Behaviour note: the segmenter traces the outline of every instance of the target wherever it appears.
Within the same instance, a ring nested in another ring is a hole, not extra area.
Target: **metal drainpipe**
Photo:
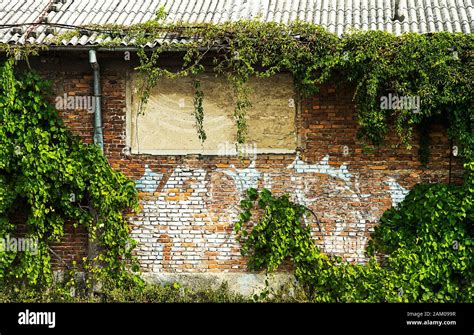
[[[98,144],[103,152],[103,139],[102,126],[101,103],[100,71],[97,57],[96,50],[92,49],[89,52],[89,61],[92,67],[94,76],[94,106],[93,104],[94,112],[94,143]],[[96,259],[99,253],[99,247],[97,239],[97,236],[93,236],[89,233],[88,257],[92,262],[93,267],[97,267],[98,263]],[[92,285],[92,290],[90,294],[101,289],[93,276],[90,278]],[[91,207],[90,212],[95,221],[96,219],[96,211]]]
[[[99,64],[97,58],[96,50],[92,48],[89,52],[89,61],[92,67],[94,76],[94,136],[94,143],[98,144],[103,152],[103,145],[104,147],[103,138],[102,125],[101,102],[101,96],[100,75],[100,71]]]

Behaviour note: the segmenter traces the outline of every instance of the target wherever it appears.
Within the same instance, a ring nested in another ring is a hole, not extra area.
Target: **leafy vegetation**
[[[124,284],[119,286],[107,280],[105,284],[100,291],[92,295],[86,290],[82,289],[80,285],[76,282],[68,282],[65,284],[57,284],[46,289],[40,290],[29,287],[22,289],[17,289],[9,287],[0,287],[0,302],[18,302],[27,303],[50,302],[86,302],[91,303],[100,302],[104,303],[111,302],[162,303],[200,303],[215,302],[224,303],[231,302],[235,303],[242,302],[253,302],[252,298],[240,295],[229,290],[228,286],[225,282],[219,286],[203,285],[196,287],[184,286],[177,283],[165,284],[148,284],[138,285],[134,282]]]
[[[321,302],[472,302],[474,290],[474,226],[474,163],[465,165],[469,172],[463,185],[458,186],[435,184],[417,185],[400,205],[385,212],[371,239],[368,249],[369,261],[365,264],[352,264],[342,261],[339,257],[323,254],[313,242],[310,227],[304,223],[304,218],[312,215],[309,209],[289,200],[288,195],[275,196],[265,189],[260,192],[254,189],[248,189],[246,198],[241,201],[242,212],[235,228],[240,235],[243,255],[248,256],[250,269],[265,270],[270,273],[278,269],[285,260],[290,261],[294,268],[294,274],[310,300]],[[253,215],[258,213],[258,222],[253,228],[250,224]]]
[[[108,25],[88,27],[102,33],[101,38],[111,38],[103,46],[119,46],[123,40],[135,42],[140,63],[137,69],[143,76],[141,95],[143,106],[147,101],[151,90],[162,77],[175,78],[185,76],[193,76],[207,70],[226,77],[234,89],[235,106],[236,138],[237,143],[243,143],[246,139],[247,130],[246,111],[251,105],[248,81],[253,76],[265,78],[282,71],[287,71],[293,75],[298,94],[303,96],[315,93],[323,83],[342,77],[356,86],[354,98],[360,127],[359,136],[376,145],[382,144],[390,125],[394,125],[402,143],[408,146],[415,126],[427,122],[434,118],[441,120],[448,125],[450,136],[460,148],[460,153],[470,160],[474,159],[473,62],[474,38],[472,34],[450,33],[419,34],[409,33],[397,36],[382,31],[350,32],[339,37],[316,25],[300,22],[294,22],[287,25],[256,20],[211,24],[188,25],[184,23],[164,23],[165,14],[161,10],[156,19],[145,23],[129,26]],[[392,109],[384,109],[381,105],[381,98],[390,94],[399,97],[415,97],[420,99],[420,108],[415,110],[404,106]],[[159,61],[168,51],[173,51],[175,58],[181,57],[182,67],[172,71]],[[196,104],[196,119],[199,138],[204,140],[202,123],[204,118],[201,104]],[[427,148],[429,141],[422,135],[421,161],[426,164],[428,155]],[[164,34],[176,37],[171,44],[162,40]],[[156,45],[156,41],[163,41],[160,45],[152,49],[143,47],[148,44]],[[202,98],[201,91],[197,89],[198,100]]]
[[[98,244],[99,254],[93,259],[87,259],[85,264],[99,263],[101,267],[93,267],[96,275],[112,276],[119,284],[126,274],[126,261],[132,259],[131,251],[135,243],[129,236],[130,229],[124,217],[124,210],[137,209],[138,201],[134,183],[121,173],[113,170],[97,146],[84,144],[67,130],[58,115],[45,98],[44,89],[48,85],[36,73],[28,72],[20,76],[13,69],[14,62],[9,60],[0,69],[0,183],[0,236],[17,235],[37,240],[38,244],[37,252],[30,251],[20,252],[10,250],[0,253],[0,281],[2,285],[13,281],[34,286],[49,286],[52,282],[51,262],[49,245],[61,239],[66,221],[85,227],[91,240]],[[26,214],[25,231],[18,231],[12,220],[18,209]],[[130,266],[136,271],[136,264],[128,262]]]
[[[307,208],[293,202],[285,195],[277,197],[266,191],[248,190],[246,199],[241,202],[243,211],[236,229],[240,234],[244,252],[252,269],[274,272],[286,259],[292,262],[296,277],[311,301],[404,301],[471,301],[474,292],[472,236],[474,184],[473,38],[472,34],[440,33],[425,35],[411,33],[397,36],[378,31],[354,32],[338,37],[315,25],[298,22],[285,25],[255,21],[242,21],[213,25],[162,24],[165,14],[160,10],[156,20],[128,27],[112,25],[90,27],[113,39],[101,46],[117,46],[124,40],[135,41],[140,64],[136,69],[142,73],[141,108],[147,103],[151,90],[162,77],[195,76],[207,70],[226,77],[234,90],[235,103],[236,141],[244,144],[247,132],[246,111],[251,105],[248,82],[252,76],[265,78],[282,71],[291,72],[299,95],[313,95],[322,84],[339,77],[356,84],[354,97],[360,129],[359,136],[379,146],[393,123],[402,143],[408,144],[415,125],[422,125],[423,132],[420,154],[423,164],[427,164],[429,136],[425,123],[436,117],[446,122],[450,136],[466,159],[466,178],[463,186],[423,185],[416,186],[401,205],[386,212],[369,248],[370,261],[366,264],[347,264],[337,257],[323,254],[313,243],[310,229],[302,220],[313,215]],[[129,279],[135,284],[126,291],[109,290],[105,301],[160,300],[176,299],[174,288],[143,288],[138,276],[129,278],[127,268],[136,269],[131,253],[135,243],[130,237],[124,211],[137,208],[137,195],[132,181],[110,167],[98,147],[83,144],[66,130],[56,112],[46,101],[43,90],[46,84],[35,73],[15,74],[12,61],[7,61],[0,72],[0,235],[16,234],[11,218],[20,205],[27,207],[26,236],[39,240],[38,254],[6,252],[0,254],[0,282],[5,288],[14,283],[13,295],[19,292],[29,294],[25,287],[46,287],[52,285],[49,244],[60,239],[66,222],[84,226],[100,247],[98,258],[86,260],[82,268],[111,278],[120,286],[127,286]],[[380,108],[380,99],[388,94],[420,97],[420,110]],[[205,141],[203,100],[205,96],[198,81],[194,79],[196,128],[201,141]],[[181,56],[182,65],[176,72],[160,64],[162,56],[172,50]],[[183,42],[165,43],[151,50],[143,46],[161,39],[164,33],[177,37]],[[11,54],[18,55],[22,46],[1,46]],[[260,213],[259,223],[252,228],[250,224],[255,211]],[[72,31],[57,37],[56,42],[80,32]],[[54,293],[57,298],[68,296],[67,290]],[[30,298],[19,295],[12,300]]]

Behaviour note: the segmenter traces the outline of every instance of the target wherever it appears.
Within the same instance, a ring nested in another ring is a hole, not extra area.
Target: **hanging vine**
[[[193,79],[193,86],[195,91],[194,98],[193,103],[194,101],[194,116],[196,121],[195,125],[197,129],[199,139],[203,144],[207,137],[203,124],[204,118],[203,99],[204,95],[201,89],[200,81]]]
[[[449,122],[449,134],[453,140],[461,143],[461,154],[470,159],[474,158],[473,95],[473,52],[474,38],[472,34],[452,33],[417,34],[409,33],[397,36],[381,31],[349,32],[340,37],[310,23],[294,22],[287,25],[253,20],[211,24],[164,23],[163,19],[166,15],[162,10],[155,20],[130,26],[108,25],[92,25],[83,28],[101,32],[102,46],[117,47],[124,41],[131,41],[136,45],[140,64],[136,69],[144,76],[141,91],[142,105],[146,104],[151,90],[162,77],[174,78],[194,75],[208,71],[227,77],[233,89],[235,98],[234,117],[237,143],[244,143],[248,132],[245,112],[251,107],[250,90],[247,85],[252,76],[266,78],[283,70],[293,74],[295,86],[299,93],[306,96],[316,93],[322,84],[334,78],[341,78],[354,83],[356,88],[354,96],[359,126],[359,137],[377,145],[382,143],[392,120],[401,142],[409,148],[414,126],[422,123],[430,117],[443,115]],[[381,108],[380,100],[390,94],[400,97],[413,97],[422,102],[416,110],[402,106],[395,108]],[[172,51],[175,57],[181,58],[181,67],[173,71],[160,63],[161,56]],[[197,103],[194,114],[198,125],[202,114]],[[198,135],[202,141],[202,129],[197,127]],[[62,40],[60,35],[55,38],[56,43]]]

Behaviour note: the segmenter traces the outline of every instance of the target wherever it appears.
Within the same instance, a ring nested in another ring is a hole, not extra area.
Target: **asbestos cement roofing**
[[[256,19],[287,24],[296,20],[309,22],[323,26],[329,31],[340,35],[349,29],[366,30],[382,30],[399,35],[405,32],[431,33],[440,31],[470,33],[474,32],[474,0],[250,0],[198,0],[192,1],[176,0],[0,0],[0,43],[44,43],[53,37],[53,32],[58,33],[68,31],[60,25],[81,26],[95,24],[120,24],[127,25],[146,22],[154,17],[157,10],[162,6],[168,14],[166,21],[171,22],[202,23],[219,23],[244,19]],[[97,33],[88,34],[61,41],[64,46],[85,46],[104,42]]]

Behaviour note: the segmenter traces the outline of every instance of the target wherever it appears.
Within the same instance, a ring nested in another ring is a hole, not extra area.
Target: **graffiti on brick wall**
[[[229,169],[222,170],[224,173],[233,179],[236,188],[242,196],[244,191],[250,188],[258,188],[258,182],[262,174],[256,169],[256,161],[252,160],[248,168],[242,169],[236,169],[234,165],[231,165]]]
[[[144,181],[150,181],[150,176],[154,176],[154,189],[150,182],[140,190],[152,193],[158,192],[159,196],[146,196],[142,201],[142,210],[133,220],[133,227],[132,236],[140,242],[137,249],[137,253],[143,267],[152,272],[170,271],[177,272],[183,272],[189,269],[205,271],[215,265],[217,260],[224,262],[239,257],[240,253],[234,246],[235,236],[232,229],[227,229],[217,216],[212,215],[207,204],[209,198],[207,172],[203,169],[189,169],[185,167],[177,166],[166,181],[163,187],[159,191],[157,187],[161,181],[158,176],[149,170],[145,170],[145,175],[136,182],[142,186]],[[156,248],[157,242],[161,247]]]
[[[349,171],[345,163],[335,168],[329,164],[330,155],[326,155],[321,161],[315,164],[309,164],[305,162],[297,155],[295,159],[287,168],[295,172],[291,178],[293,184],[297,185],[294,190],[295,197],[298,202],[312,209],[317,201],[325,201],[321,198],[334,198],[338,199],[339,206],[343,206],[346,201],[361,203],[371,195],[362,194],[358,188],[358,182],[351,181],[356,178]],[[371,213],[362,211],[356,207],[350,211],[333,220],[331,225],[321,224],[319,228],[322,236],[322,248],[324,252],[331,253],[337,253],[345,255],[349,259],[360,260],[364,260],[364,251],[367,240],[366,227],[366,222],[373,219]],[[329,181],[325,191],[309,198],[308,194],[311,194],[313,189],[322,188],[314,183],[317,174],[327,175],[335,180]]]
[[[340,165],[337,169],[329,165],[330,156],[326,155],[319,163],[315,164],[309,164],[305,162],[300,158],[299,154],[297,154],[295,160],[288,167],[288,169],[294,169],[296,173],[318,173],[327,174],[336,178],[338,178],[350,184],[350,181],[352,176],[349,172],[347,166],[344,164]]]
[[[309,207],[318,215],[321,225],[315,225],[313,221],[307,221],[314,226],[316,242],[325,252],[339,254],[352,261],[365,261],[364,251],[371,225],[377,221],[381,208],[374,208],[372,201],[374,195],[361,192],[360,177],[357,173],[350,173],[346,163],[336,166],[330,165],[330,156],[326,156],[316,164],[308,164],[296,154],[295,160],[285,168],[264,171],[259,171],[256,161],[252,160],[247,168],[238,169],[233,165],[212,170],[189,168],[182,166],[176,166],[168,176],[154,172],[146,164],[143,176],[136,181],[137,189],[144,194],[141,201],[143,209],[132,221],[134,228],[131,234],[140,242],[137,251],[139,259],[146,270],[154,272],[218,271],[230,271],[243,268],[240,255],[240,249],[233,230],[233,224],[237,220],[239,211],[238,203],[247,188],[263,186],[272,190],[273,185],[280,185],[283,190],[293,196],[294,200]],[[408,191],[399,185],[395,178],[389,177],[385,182],[389,189],[385,191],[385,196],[389,196],[394,206],[402,200]],[[218,192],[225,193],[223,197]]]

